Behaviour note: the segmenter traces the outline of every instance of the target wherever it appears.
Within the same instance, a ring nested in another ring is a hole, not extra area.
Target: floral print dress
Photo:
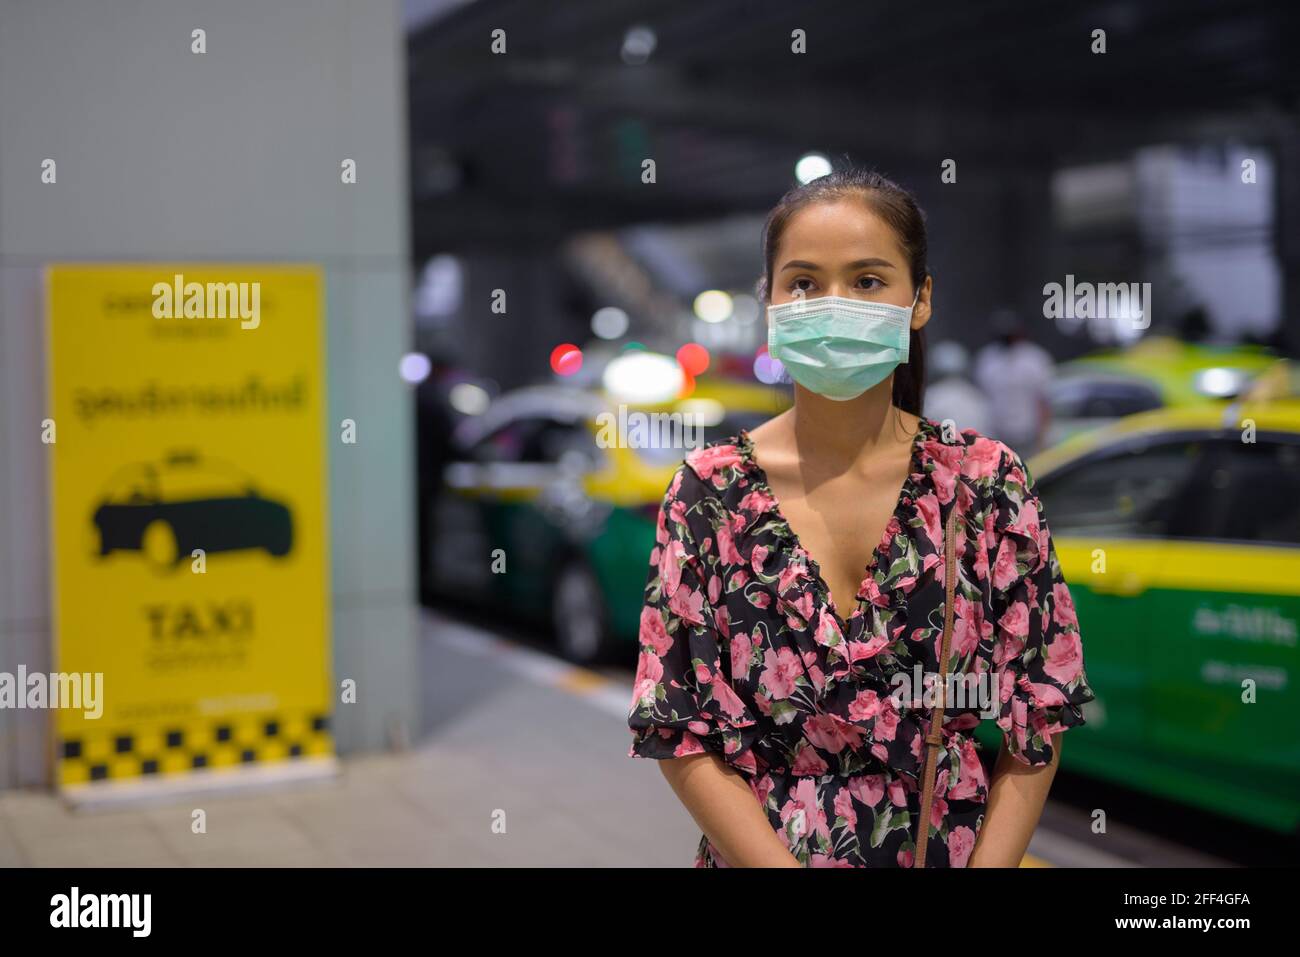
[[[984,817],[989,785],[973,731],[983,714],[997,723],[1009,754],[1029,766],[1052,761],[1052,735],[1084,722],[1081,706],[1095,697],[1087,682],[1076,615],[1031,477],[1015,451],[972,430],[946,434],[937,422],[922,418],[912,446],[911,469],[846,620],[829,602],[829,589],[782,514],[745,430],[691,451],[679,466],[662,501],[640,623],[638,668],[628,722],[634,738],[628,756],[661,759],[713,751],[741,774],[793,855],[806,867],[913,867],[925,734],[933,700],[898,677],[937,674],[944,613],[943,530],[950,509],[957,508],[957,577],[949,672],[984,683],[987,697],[947,695],[926,865],[966,867]],[[704,834],[693,861],[698,868],[730,866]]]

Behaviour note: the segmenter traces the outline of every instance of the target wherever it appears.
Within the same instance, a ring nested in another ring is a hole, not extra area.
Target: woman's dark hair
[[[914,290],[921,286],[928,274],[927,258],[928,248],[924,214],[910,192],[877,172],[860,167],[848,167],[831,173],[789,190],[768,215],[763,232],[764,274],[757,287],[759,299],[765,305],[770,303],[776,252],[786,227],[795,213],[812,204],[839,200],[848,197],[859,197],[894,230],[909,261]],[[895,371],[892,392],[892,403],[903,411],[921,415],[924,388],[925,346],[924,329],[910,331],[909,360]]]

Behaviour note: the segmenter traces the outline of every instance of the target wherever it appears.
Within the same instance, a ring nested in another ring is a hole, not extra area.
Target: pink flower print
[[[686,456],[685,461],[700,477],[707,480],[712,477],[715,470],[737,466],[742,461],[740,453],[734,444],[697,448],[693,450]]]
[[[982,620],[982,605],[978,605],[962,595],[956,595],[954,601],[953,650],[959,658],[964,658],[974,653],[981,639],[992,633],[992,625]]]
[[[875,807],[883,799],[885,788],[885,780],[883,775],[878,774],[858,775],[849,780],[847,791],[856,799],[869,807]]]
[[[738,507],[745,511],[757,514],[761,514],[773,506],[775,501],[774,497],[761,489],[755,489],[741,498]]]
[[[742,631],[731,637],[731,671],[734,680],[741,680],[748,675],[753,649],[753,643],[751,638]]]
[[[1053,621],[1064,629],[1077,629],[1078,625],[1075,607],[1068,586],[1063,582],[1054,583],[1052,590],[1053,602]]]
[[[954,800],[978,799],[981,788],[986,786],[984,770],[973,742],[968,737],[961,742],[960,761],[960,773],[958,782],[948,791],[947,796]]]
[[[807,567],[801,562],[791,562],[781,571],[777,581],[777,590],[783,593],[789,591],[795,584],[808,577]]]
[[[670,506],[669,517],[674,523],[681,524],[686,524],[686,506],[684,502],[680,500],[674,500]]]
[[[817,748],[833,754],[839,753],[847,746],[854,746],[857,742],[854,738],[860,739],[860,735],[849,736],[845,734],[833,716],[822,713],[806,719],[803,726],[804,737]]]
[[[1059,632],[1047,646],[1043,670],[1053,679],[1063,685],[1067,685],[1083,671],[1082,643],[1078,632],[1070,632]]]
[[[995,474],[1000,467],[1003,451],[1001,443],[980,435],[974,442],[967,446],[964,462],[962,464],[962,474],[976,480],[987,478]]]
[[[631,710],[636,710],[643,705],[649,705],[655,701],[656,689],[663,675],[662,663],[658,655],[643,650],[639,657],[637,672],[634,681],[634,689],[632,706]]]
[[[974,831],[966,826],[958,826],[949,833],[947,842],[950,867],[959,868],[965,868],[975,845],[976,836]]]
[[[850,718],[854,721],[868,721],[882,713],[887,699],[881,699],[874,690],[862,690],[850,704],[848,710]]]
[[[681,757],[696,754],[704,753],[706,749],[696,736],[688,731],[682,733],[682,739],[674,751],[674,757]]]
[[[999,591],[1005,591],[1019,576],[1017,561],[1017,547],[1015,539],[1009,536],[1002,539],[995,561],[992,573],[992,583],[994,588]]]
[[[681,580],[680,560],[685,556],[685,547],[681,540],[674,539],[664,546],[661,553],[659,564],[659,575],[662,589],[665,595],[670,597],[678,590]]]
[[[924,521],[924,532],[932,551],[941,552],[943,548],[943,535],[940,519],[940,503],[934,494],[927,494],[916,499],[915,508]]]
[[[1009,530],[1017,533],[1032,541],[1037,549],[1041,549],[1042,543],[1039,533],[1040,524],[1039,513],[1035,499],[1031,497],[1023,501],[1015,519]],[[1044,557],[1040,552],[1040,562]]]
[[[838,624],[833,616],[827,608],[823,607],[820,612],[818,624],[815,636],[818,643],[826,647],[837,648],[843,646],[843,637]]]
[[[873,657],[891,643],[887,634],[874,635],[867,642],[855,641],[849,641],[849,655],[850,661],[855,663]]]
[[[802,673],[802,666],[798,658],[790,648],[782,647],[779,651],[768,648],[764,654],[764,668],[760,677],[760,682],[773,699],[782,700],[789,698],[794,692],[798,676]]]
[[[730,637],[730,613],[727,606],[725,604],[715,607],[714,616],[714,620],[718,630],[724,637]],[[721,581],[715,578],[714,581]]]
[[[792,769],[792,773],[797,776],[820,776],[826,773],[828,769],[828,765],[820,756],[815,748],[809,744],[804,744],[800,748]]]
[[[668,635],[659,610],[651,605],[647,605],[642,608],[640,623],[639,638],[640,644],[649,646],[656,655],[661,657],[667,653],[672,644],[674,639]]]
[[[1018,601],[1011,604],[998,623],[1007,637],[1022,642],[1028,635],[1030,622],[1028,608],[1025,602]]]
[[[723,714],[734,720],[742,717],[745,713],[745,706],[742,700],[726,681],[720,680],[712,684],[713,699]]]
[[[719,558],[724,565],[743,565],[744,561],[736,547],[733,533],[731,529],[726,523],[721,523],[716,530],[719,553]]]
[[[842,788],[836,794],[833,801],[833,808],[837,817],[844,817],[850,830],[856,828],[857,820],[857,812],[853,805],[853,798],[848,788]]]
[[[679,588],[671,596],[669,600],[669,609],[683,620],[695,624],[704,624],[703,610],[704,602],[703,594],[691,588]]]

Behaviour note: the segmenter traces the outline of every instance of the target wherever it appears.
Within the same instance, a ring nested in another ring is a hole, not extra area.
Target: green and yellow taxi
[[[1135,415],[1063,443],[1029,460],[1057,551],[1078,612],[1089,679],[1099,698],[1085,707],[1088,723],[1069,734],[1063,761],[1072,769],[1293,835],[1300,826],[1300,742],[1295,717],[1300,711],[1300,410],[1294,365],[1277,361],[1246,395],[1233,402],[1201,402]],[[979,735],[990,747],[997,741],[996,728],[986,721]]]
[[[698,445],[753,427],[790,406],[788,389],[705,375],[668,397],[549,385],[518,389],[495,400],[483,414],[463,423],[456,436],[457,460],[444,469],[444,486],[435,505],[429,548],[430,587],[434,594],[489,606],[505,620],[551,624],[560,653],[575,662],[592,662],[622,652],[634,655],[659,506],[676,469],[690,450],[682,441]],[[676,434],[674,422],[692,422],[699,431]]]
[[[1048,399],[1052,415],[1045,444],[1054,445],[1072,436],[1131,414],[1234,397],[1248,389],[1252,381],[1279,360],[1275,353],[1263,346],[1190,343],[1162,335],[1152,335],[1130,346],[1099,351],[1061,364],[1049,390]]]

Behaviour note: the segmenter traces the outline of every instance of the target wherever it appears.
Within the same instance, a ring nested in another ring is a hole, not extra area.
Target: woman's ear
[[[916,304],[913,310],[910,327],[913,331],[918,330],[925,326],[932,314],[932,279],[928,274],[920,288]]]

